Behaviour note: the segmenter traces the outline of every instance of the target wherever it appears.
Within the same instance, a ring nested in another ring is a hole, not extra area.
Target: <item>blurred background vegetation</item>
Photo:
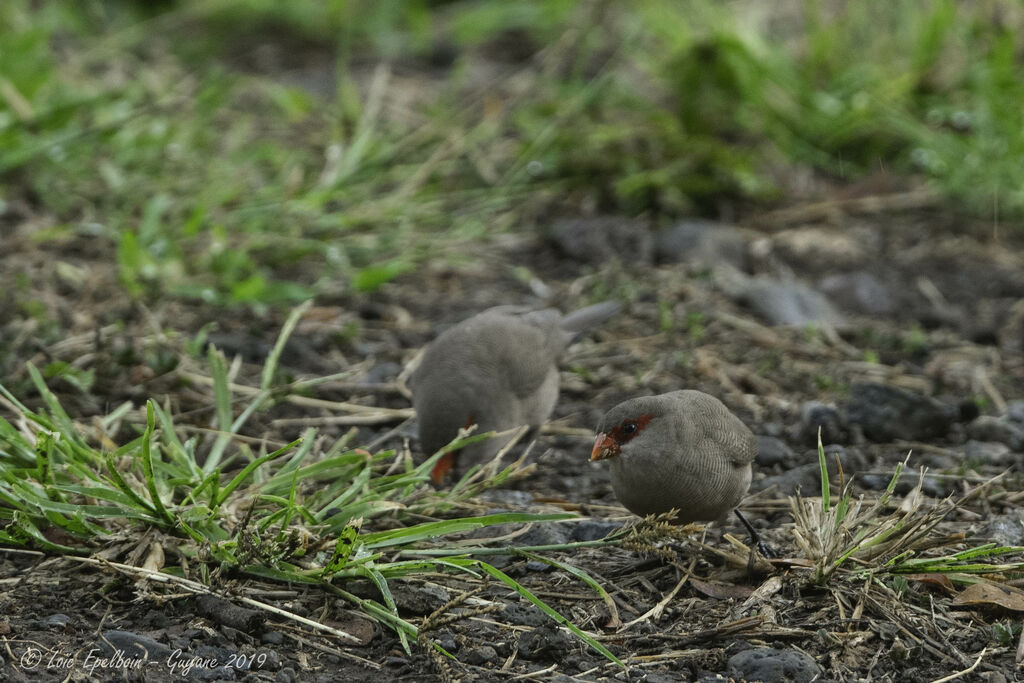
[[[542,0],[534,1],[166,0],[162,2],[4,0],[0,7],[0,231],[34,220],[33,240],[83,239],[109,251],[128,293],[144,299],[173,296],[232,306],[285,304],[318,293],[373,289],[431,257],[458,260],[509,232],[542,224],[549,216],[602,211],[666,221],[690,215],[743,219],[786,204],[827,199],[857,183],[881,183],[888,191],[927,188],[964,216],[1013,224],[1024,215],[1024,8],[1014,1],[772,2]]]

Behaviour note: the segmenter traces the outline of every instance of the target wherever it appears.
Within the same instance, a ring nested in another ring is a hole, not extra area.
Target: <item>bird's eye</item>
[[[634,421],[627,421],[622,424],[621,429],[621,433],[626,436],[632,435],[636,432],[638,428],[638,424]]]

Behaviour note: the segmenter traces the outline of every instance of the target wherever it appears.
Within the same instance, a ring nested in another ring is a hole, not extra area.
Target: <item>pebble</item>
[[[755,277],[748,280],[739,298],[768,323],[773,326],[820,324],[839,324],[844,318],[822,294],[795,280],[781,281],[763,277]]]
[[[794,452],[780,439],[773,436],[757,435],[758,447],[758,453],[756,459],[757,464],[764,467],[769,467],[777,465],[782,465],[792,462],[794,458]]]
[[[762,681],[766,683],[782,682],[807,683],[822,675],[821,667],[808,655],[799,651],[763,647],[742,651],[730,657],[728,663],[729,672],[737,678],[753,681]]]
[[[489,645],[475,647],[467,652],[465,656],[465,661],[469,664],[479,666],[496,661],[498,657],[496,650]]]
[[[551,231],[551,238],[563,253],[579,262],[599,265],[622,260],[632,264],[647,264],[651,262],[653,249],[652,238],[646,225],[638,221],[620,216],[598,216],[562,220],[555,223]]]
[[[574,542],[587,541],[592,541],[604,538],[609,534],[620,529],[623,525],[619,522],[610,522],[602,520],[591,520],[589,519],[573,525],[570,535],[570,540]]]
[[[291,667],[285,667],[276,673],[274,680],[278,683],[295,683],[297,680],[297,676],[295,670]]]
[[[459,648],[453,632],[449,630],[443,630],[437,632],[436,636],[438,644],[448,652],[454,652]]]
[[[284,635],[279,631],[272,630],[264,632],[261,637],[262,642],[273,645],[279,645],[283,643],[284,639]]]
[[[1000,442],[979,441],[971,439],[964,445],[965,458],[970,461],[975,461],[985,465],[1005,466],[1014,464],[1017,458],[1012,455],[1010,447]]]
[[[504,606],[500,613],[503,621],[513,625],[537,627],[545,623],[549,618],[532,605],[521,604],[517,603],[511,603]]]
[[[969,423],[966,428],[968,436],[979,441],[997,442],[1003,444],[1016,451],[1024,450],[1024,427],[1005,418],[983,415]]]
[[[523,634],[520,638],[518,644],[519,656],[530,661],[544,658],[553,653],[559,653],[572,646],[568,636],[560,630],[549,625],[545,624]]]
[[[821,474],[816,450],[808,450],[799,458],[804,464],[793,467],[781,473],[754,480],[750,488],[750,492],[756,492],[774,487],[780,495],[795,495],[798,491],[807,496],[819,495],[821,488]],[[844,474],[848,479],[853,473],[863,470],[867,465],[866,459],[859,449],[854,448],[846,449],[841,446],[833,444],[824,447],[830,481],[839,482],[839,470],[836,463],[837,457],[842,466]]]
[[[148,637],[129,631],[109,630],[103,633],[103,639],[101,639],[100,646],[108,656],[114,654],[113,648],[120,650],[125,658],[135,658],[148,657],[149,661],[164,660],[171,654],[171,648]]]
[[[1019,513],[1011,513],[991,517],[982,534],[982,535],[1002,545],[1019,546],[1024,544],[1024,520]]]
[[[867,315],[886,315],[892,313],[895,307],[892,297],[887,287],[873,275],[864,271],[859,271],[829,276],[821,280],[818,285],[820,290],[841,308],[852,313]]]
[[[1008,403],[1005,416],[1010,421],[1020,425],[1024,425],[1024,400],[1013,400]]]
[[[816,446],[820,427],[822,443],[827,444],[838,443],[847,441],[842,417],[835,406],[817,401],[807,401],[801,407],[801,421],[792,437],[797,443],[812,447]]]
[[[704,265],[728,264],[740,270],[747,270],[748,263],[746,243],[740,230],[734,226],[705,220],[686,220],[654,234],[654,248],[655,258],[658,263],[698,263]]]
[[[900,439],[912,441],[939,438],[945,435],[957,416],[957,409],[927,396],[893,386],[875,383],[854,383],[851,388],[850,397],[846,407],[846,417],[849,422],[860,426],[865,436],[873,441],[884,442]]]
[[[68,627],[72,624],[72,618],[67,615],[60,613],[55,613],[43,619],[43,626],[48,628],[62,630]]]

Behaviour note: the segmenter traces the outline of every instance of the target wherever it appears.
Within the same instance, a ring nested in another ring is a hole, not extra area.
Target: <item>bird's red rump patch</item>
[[[608,436],[620,445],[627,443],[634,438],[644,429],[645,429],[653,418],[653,414],[643,414],[630,419],[624,420],[609,431]]]
[[[431,477],[436,486],[442,486],[448,473],[454,468],[456,460],[455,453],[449,452],[442,455],[440,459],[435,464],[431,473]]]
[[[446,453],[436,462],[434,467],[431,472],[431,477],[435,485],[439,486],[443,485],[449,472],[454,469],[457,459],[458,450]],[[476,423],[475,416],[470,414],[463,429],[467,429]]]

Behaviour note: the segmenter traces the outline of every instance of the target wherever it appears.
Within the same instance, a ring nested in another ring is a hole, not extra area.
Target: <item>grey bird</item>
[[[747,491],[752,477],[752,464],[757,453],[757,441],[749,428],[716,398],[700,391],[684,390],[659,395],[630,399],[614,407],[602,418],[591,454],[591,461],[608,459],[613,490],[617,498],[627,509],[640,516],[677,510],[679,522],[719,520],[735,509]]]
[[[504,430],[523,425],[537,428],[549,418],[557,401],[559,390],[558,362],[568,345],[588,330],[598,326],[621,309],[616,302],[602,302],[564,316],[554,309],[525,312],[509,307],[491,309],[461,322],[444,332],[428,346],[410,382],[422,450],[429,455],[451,442],[461,429],[476,424],[480,432]],[[451,470],[458,475],[472,465],[485,462],[494,457],[506,442],[493,438],[447,454],[438,461],[432,473],[433,480],[440,485]]]

